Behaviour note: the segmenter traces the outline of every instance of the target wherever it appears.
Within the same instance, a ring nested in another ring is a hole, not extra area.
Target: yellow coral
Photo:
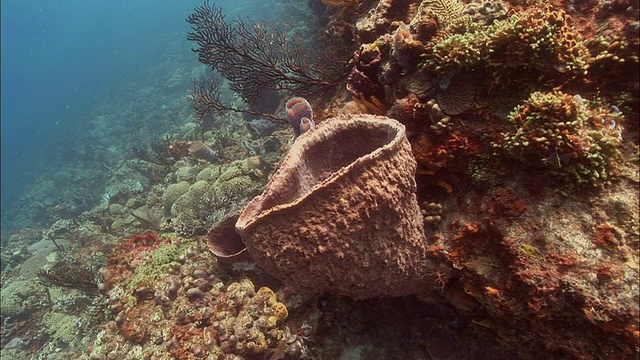
[[[263,297],[269,299],[274,299],[274,301],[276,296],[275,293],[270,288],[266,287],[261,287],[256,294],[256,296]]]
[[[273,307],[277,302],[276,296],[274,292],[270,288],[266,287],[261,287],[256,294],[256,299],[260,299],[263,305],[262,305],[264,309],[267,309]]]
[[[285,305],[286,304],[284,304],[280,302],[276,302],[273,306],[272,308],[274,316],[278,318],[279,320],[283,320],[287,318],[288,316],[288,311]]]

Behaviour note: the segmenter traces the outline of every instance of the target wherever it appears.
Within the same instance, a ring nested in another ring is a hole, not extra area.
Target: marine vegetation
[[[96,292],[98,289],[98,274],[94,271],[79,263],[66,260],[61,260],[48,269],[42,269],[38,271],[37,276],[44,284],[62,287],[77,289],[89,292]]]
[[[198,55],[199,61],[219,73],[228,80],[230,89],[240,95],[244,101],[250,104],[255,102],[267,92],[284,90],[301,95],[315,93],[336,87],[344,75],[345,63],[329,56],[333,55],[324,50],[310,51],[309,45],[305,44],[300,35],[291,30],[267,21],[256,22],[237,19],[232,22],[226,20],[221,8],[206,1],[203,5],[197,7],[187,20],[192,26],[192,30],[186,38],[199,46],[194,50]],[[195,114],[200,117],[213,113],[238,109],[222,104],[217,93],[216,85],[211,83],[198,84],[196,79],[189,99],[194,102]]]
[[[477,22],[470,16],[462,16],[452,21],[447,28],[447,32],[433,38],[426,46],[422,64],[423,69],[441,77],[446,76],[453,76],[464,70],[481,71],[489,80],[488,84],[499,84],[511,79],[523,76],[543,79],[547,81],[556,81],[586,74],[588,55],[587,49],[579,34],[570,26],[571,19],[564,11],[549,5],[541,7],[533,7],[523,11],[514,13],[505,20],[498,20],[488,25]]]

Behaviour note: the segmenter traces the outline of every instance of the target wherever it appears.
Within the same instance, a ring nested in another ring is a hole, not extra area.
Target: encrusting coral
[[[262,194],[251,201],[239,217],[236,227],[256,262],[273,276],[294,287],[314,292],[328,291],[360,299],[381,296],[397,296],[422,291],[429,282],[429,262],[426,257],[426,240],[423,233],[422,216],[416,200],[414,174],[416,165],[402,125],[396,121],[388,118],[372,116],[355,116],[327,119],[313,131],[300,136]]]

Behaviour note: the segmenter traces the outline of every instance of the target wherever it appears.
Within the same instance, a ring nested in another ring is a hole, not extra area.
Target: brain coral
[[[424,22],[424,19],[435,15],[440,27],[446,27],[455,18],[456,18],[462,9],[461,4],[456,0],[423,0],[418,7],[416,16],[415,16],[410,25],[414,27],[420,22]]]
[[[250,167],[250,162],[242,158],[216,170],[211,171],[193,184],[178,198],[174,202],[171,207],[171,214],[179,225],[194,228],[208,228],[237,210],[247,202],[249,198],[256,195],[262,183],[262,179],[257,178],[254,174],[255,169]],[[176,193],[183,190],[182,187],[172,192]]]

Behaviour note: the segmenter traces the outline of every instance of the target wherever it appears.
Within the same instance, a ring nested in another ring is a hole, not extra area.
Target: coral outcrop
[[[168,185],[163,194],[163,206],[166,214],[171,214],[171,209],[176,200],[179,198],[189,190],[190,186],[189,182],[185,181],[182,181]]]
[[[264,165],[260,157],[254,156],[244,159],[240,159],[224,165],[211,165],[198,172],[194,171],[193,183],[183,181],[167,186],[163,196],[163,206],[166,214],[171,216],[175,225],[191,233],[195,229],[207,229],[226,217],[230,214],[238,211],[250,198],[259,192],[259,188],[265,180],[266,175]]]
[[[301,359],[299,338],[285,325],[288,315],[287,306],[278,300],[275,293],[269,287],[262,287],[257,290],[249,279],[224,284],[216,275],[215,261],[211,253],[198,251],[193,242],[187,243],[176,237],[159,237],[152,233],[137,235],[119,245],[114,251],[105,270],[109,309],[115,313],[113,320],[106,323],[93,345],[91,358],[164,358],[169,355],[178,359],[221,359],[264,358]]]
[[[422,216],[416,200],[414,174],[416,165],[402,125],[395,120],[373,116],[336,117],[325,121],[315,131],[303,135],[298,139],[262,194],[250,201],[235,225],[253,258],[272,275],[290,285],[315,292],[328,291],[357,298],[403,295],[422,290],[428,282],[429,262],[426,257],[426,242],[422,228]]]
[[[547,169],[556,181],[562,182],[564,187],[581,187],[587,185],[597,186],[609,182],[611,172],[614,171],[621,158],[619,149],[622,139],[621,135],[624,116],[619,112],[600,106],[594,106],[578,95],[573,96],[562,92],[541,93],[535,91],[524,104],[517,107],[507,118],[515,127],[516,131],[505,134],[503,142],[499,145],[506,154],[526,162],[529,166]]]
[[[497,79],[510,74],[514,76],[523,76],[522,72],[535,70],[535,74],[556,77],[560,74],[579,76],[586,74],[588,55],[587,47],[572,27],[570,17],[562,10],[548,6],[540,8],[535,7],[516,13],[504,21],[493,23],[487,26],[474,21],[469,15],[453,20],[446,35],[436,37],[427,45],[423,65],[426,70],[440,75],[455,74],[464,69],[483,69]]]

